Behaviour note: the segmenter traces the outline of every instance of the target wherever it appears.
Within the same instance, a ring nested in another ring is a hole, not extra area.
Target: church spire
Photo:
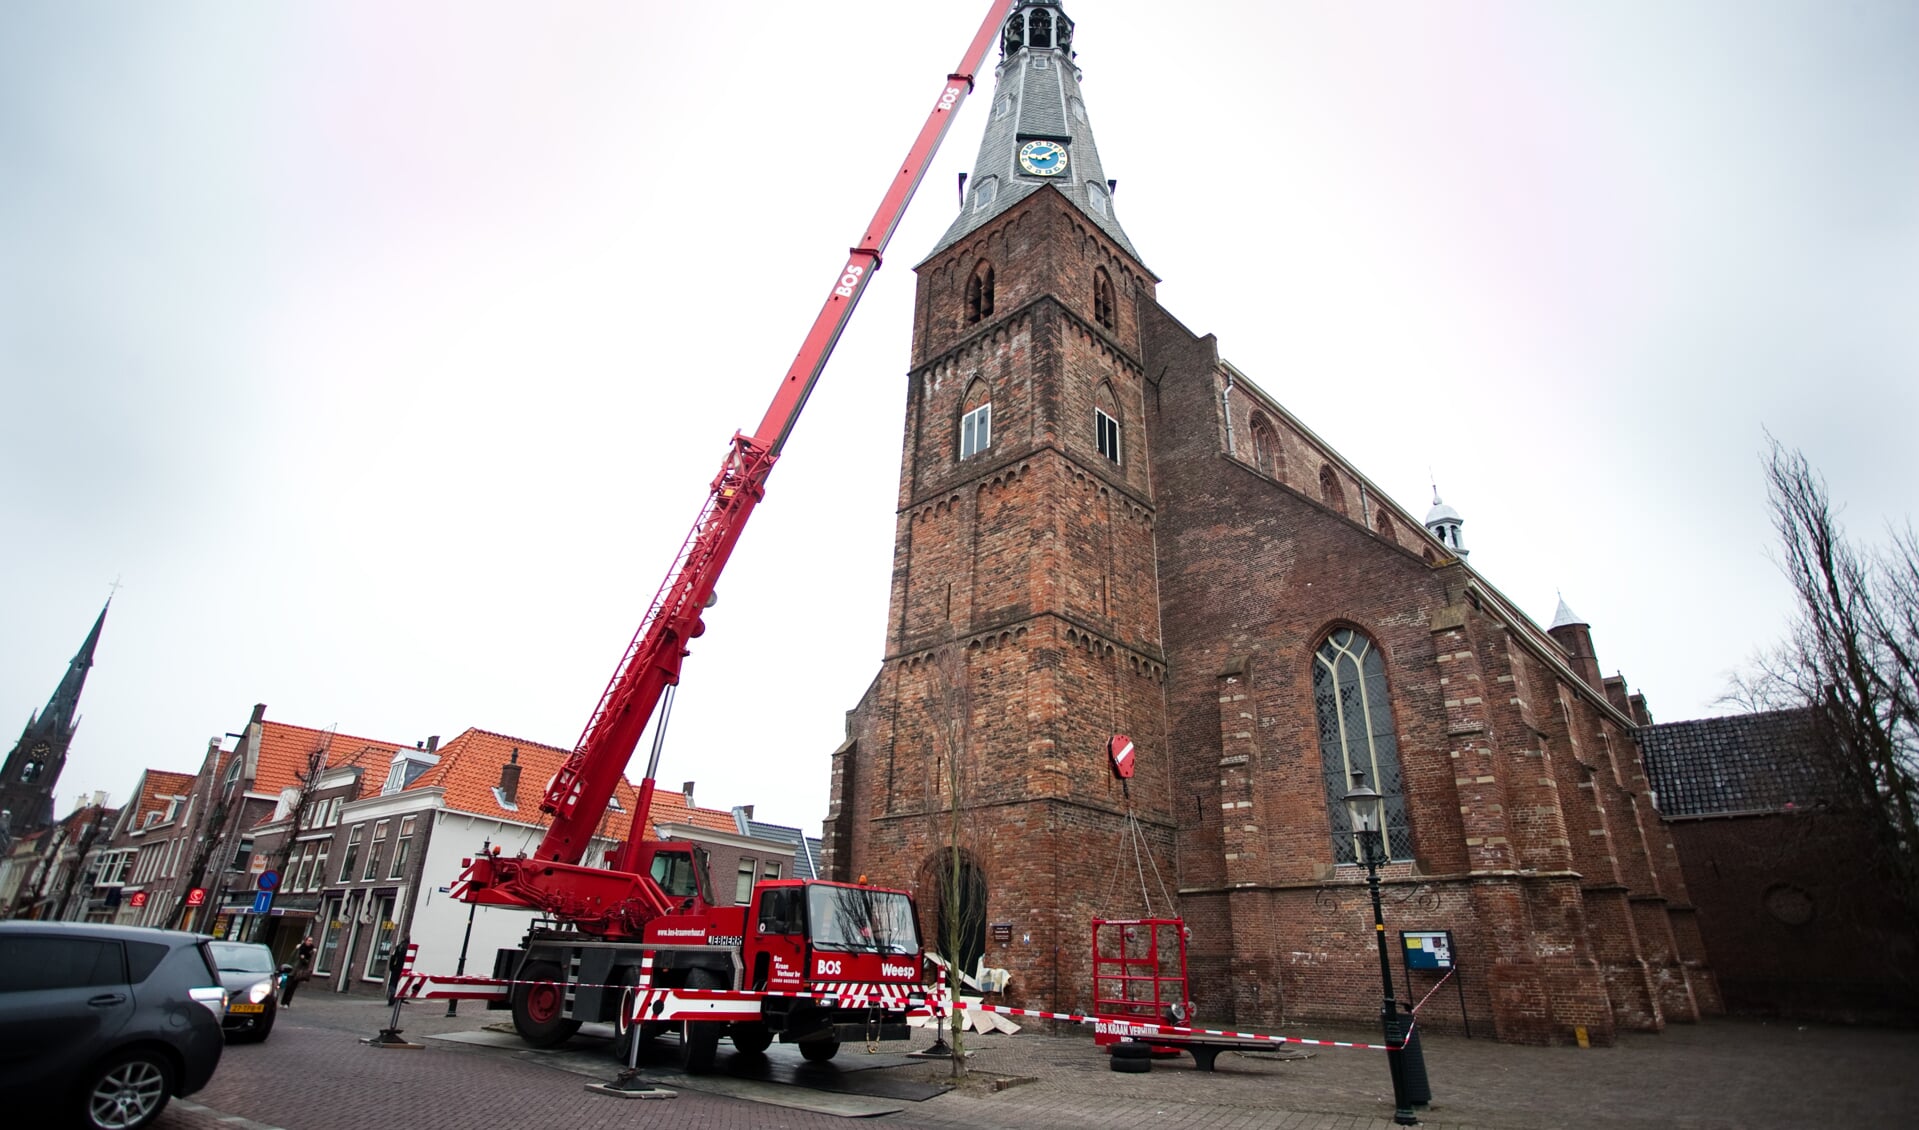
[[[1103,170],[1079,87],[1080,72],[1071,46],[1074,26],[1057,0],[1019,0],[1003,25],[1000,39],[1002,58],[996,71],[993,104],[961,212],[929,256],[935,255],[1049,184],[1137,260],[1139,256],[1114,215],[1111,185]]]
[[[94,655],[111,602],[109,598],[51,698],[37,720],[39,726],[48,728],[54,733],[70,737],[76,722],[79,700],[87,674],[94,661]]]
[[[0,844],[49,825],[53,818],[53,793],[76,728],[79,699],[98,644],[110,602],[110,597],[45,707],[30,719],[0,770]]]

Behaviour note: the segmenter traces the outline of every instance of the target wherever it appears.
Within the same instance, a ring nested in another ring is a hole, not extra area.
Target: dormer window
[[[979,323],[983,318],[992,316],[994,308],[994,270],[990,264],[983,260],[977,266],[967,285],[965,299],[967,324]]]
[[[1101,325],[1109,329],[1114,329],[1116,325],[1116,307],[1114,287],[1109,274],[1104,267],[1096,268],[1094,279],[1094,306],[1095,320]]]
[[[974,211],[983,211],[993,202],[997,194],[997,178],[989,176],[980,179],[975,188]]]

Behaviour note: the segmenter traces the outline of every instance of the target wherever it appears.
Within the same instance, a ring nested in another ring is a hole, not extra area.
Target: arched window
[[[1383,659],[1373,641],[1353,629],[1338,629],[1323,642],[1313,659],[1313,689],[1323,772],[1335,857],[1340,864],[1360,862],[1344,797],[1351,789],[1355,770],[1364,773],[1364,782],[1386,797],[1386,851],[1391,860],[1410,860],[1413,852],[1394,727],[1388,697]]]
[[[1377,514],[1376,527],[1379,534],[1384,540],[1396,542],[1396,535],[1393,523],[1385,510],[1381,509]]]
[[[1049,48],[1053,46],[1053,21],[1052,14],[1044,9],[1033,11],[1029,16],[1029,29],[1028,44],[1038,48]]]
[[[1099,453],[1116,464],[1121,461],[1119,411],[1110,384],[1102,383],[1097,390],[1094,417],[1096,433],[1096,443]]]
[[[977,266],[966,287],[966,320],[970,325],[992,315],[994,307],[994,271],[990,264],[983,260]]]
[[[933,929],[923,940],[925,948],[938,952],[960,970],[976,969],[986,947],[988,891],[984,876],[971,854],[961,849],[946,849],[936,853],[922,872],[921,891],[932,893],[930,909],[924,896],[919,901],[925,923]]]
[[[1095,320],[1101,325],[1109,329],[1116,327],[1115,291],[1110,276],[1104,267],[1100,267],[1095,270],[1094,281],[1094,304]]]
[[[963,410],[960,427],[960,444],[959,457],[963,460],[985,450],[991,444],[991,416],[990,387],[982,380],[975,379],[969,386],[962,404]]]
[[[1255,412],[1251,424],[1254,463],[1262,473],[1277,477],[1281,463],[1278,450],[1277,437],[1271,425],[1263,414]]]
[[[1343,514],[1347,513],[1342,487],[1335,473],[1329,465],[1322,464],[1319,475],[1319,479],[1322,498],[1326,505]]]

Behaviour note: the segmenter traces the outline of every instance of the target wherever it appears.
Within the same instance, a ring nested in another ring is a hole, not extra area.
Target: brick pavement
[[[1427,1057],[1437,1101],[1423,1119],[1434,1130],[1530,1130],[1569,1126],[1605,1130],[1777,1130],[1809,1126],[1901,1124],[1919,1103],[1919,1033],[1722,1020],[1596,1049],[1516,1047],[1454,1037],[1428,1036]],[[841,1118],[687,1090],[668,1102],[619,1101],[587,1093],[584,1079],[532,1054],[426,1041],[422,1051],[375,1051],[356,1042],[382,1026],[387,1011],[372,1003],[321,995],[284,1014],[267,1044],[232,1046],[208,1090],[169,1110],[160,1125],[175,1130],[234,1130],[228,1115],[287,1130],[329,1130],[391,1125],[423,1128],[537,1124],[573,1130],[607,1127],[847,1127]],[[1052,1130],[1138,1126],[1216,1130],[1258,1127],[1291,1130],[1368,1130],[1390,1126],[1390,1092],[1382,1053],[1323,1049],[1287,1058],[1222,1054],[1216,1074],[1198,1072],[1189,1058],[1159,1062],[1149,1075],[1112,1074],[1085,1035],[971,1036],[975,1082],[879,1120],[912,1129],[1048,1126]],[[404,1024],[409,1036],[476,1029],[505,1018],[470,1005],[453,1021],[426,1005],[408,1007]],[[1362,1031],[1289,1029],[1288,1033],[1319,1038],[1364,1038]],[[948,1068],[931,1062],[885,1071],[937,1078]],[[996,1093],[986,1084],[997,1077],[1034,1080]]]

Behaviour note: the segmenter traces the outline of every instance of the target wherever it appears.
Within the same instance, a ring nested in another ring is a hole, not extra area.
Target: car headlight
[[[263,980],[253,985],[247,992],[247,999],[255,1004],[263,1002],[272,995],[273,988],[271,980]]]

